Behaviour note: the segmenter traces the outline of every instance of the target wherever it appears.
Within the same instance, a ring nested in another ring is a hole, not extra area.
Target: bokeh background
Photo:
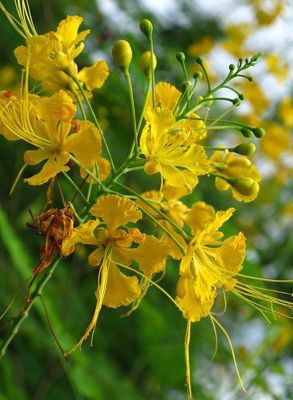
[[[192,199],[201,199],[221,210],[234,205],[237,210],[236,216],[225,226],[225,233],[229,235],[241,229],[248,238],[248,248],[244,271],[274,279],[292,279],[293,245],[293,154],[292,139],[293,117],[293,2],[283,0],[185,0],[127,0],[69,0],[31,0],[30,5],[37,30],[41,33],[54,30],[61,19],[68,15],[84,16],[84,26],[91,29],[84,53],[78,60],[81,66],[103,57],[110,63],[111,74],[105,86],[94,98],[94,107],[103,125],[117,161],[124,160],[130,141],[128,95],[119,71],[112,64],[110,55],[113,42],[120,37],[129,40],[135,54],[131,68],[137,104],[143,99],[145,82],[137,62],[140,54],[148,48],[138,26],[141,18],[151,18],[155,28],[155,48],[158,60],[157,78],[180,86],[183,78],[175,56],[178,51],[186,52],[190,75],[196,70],[195,56],[203,56],[214,81],[224,76],[230,63],[261,51],[263,55],[259,64],[252,69],[253,82],[239,81],[238,88],[245,93],[245,101],[235,112],[235,118],[241,118],[251,124],[265,127],[267,134],[257,145],[255,161],[263,176],[259,198],[252,203],[237,204],[228,193],[218,193],[210,179],[202,179]],[[183,356],[185,323],[175,309],[155,289],[151,289],[138,310],[127,318],[123,318],[123,311],[103,310],[97,325],[93,347],[84,344],[82,352],[76,351],[68,364],[63,358],[50,333],[41,302],[36,304],[0,364],[0,400],[90,399],[177,400],[185,399],[184,380],[185,373]],[[228,345],[224,337],[219,334],[219,347],[216,357],[212,359],[215,343],[211,323],[206,319],[193,326],[191,351],[192,377],[196,398],[202,400],[218,399],[289,400],[293,398],[292,325],[289,320],[279,319],[269,324],[254,310],[229,296],[228,309],[219,321],[227,328],[234,344],[240,369],[248,394],[244,394],[238,385]],[[0,322],[0,338],[5,336],[23,301],[27,282],[37,261],[41,238],[25,225],[30,219],[29,209],[37,216],[46,202],[45,188],[31,187],[20,181],[12,197],[7,196],[11,185],[22,163],[23,148],[21,143],[7,142],[0,135],[0,315],[14,298],[12,307]],[[69,349],[83,331],[93,310],[96,276],[87,265],[85,252],[81,247],[76,256],[62,262],[44,292],[50,320],[63,347]],[[0,90],[17,88],[20,72],[13,55],[13,49],[23,42],[1,13],[0,18]],[[151,186],[151,181],[142,176],[128,179],[140,192]],[[176,276],[170,273],[164,286],[173,290]],[[215,134],[213,143],[224,143],[228,136]],[[292,292],[292,284],[275,285],[276,289]],[[11,9],[11,1],[3,1]],[[230,133],[229,142],[236,140]]]

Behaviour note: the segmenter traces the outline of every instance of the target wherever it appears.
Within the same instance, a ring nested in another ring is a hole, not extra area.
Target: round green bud
[[[243,94],[241,93],[240,92],[238,96],[241,101],[243,101],[245,98]]]
[[[194,80],[200,80],[202,78],[202,74],[199,70],[197,73],[196,71],[193,75]]]
[[[203,58],[201,57],[196,57],[195,59],[196,63],[202,65],[204,62]]]
[[[265,130],[263,128],[257,127],[259,128],[253,128],[252,130],[254,134],[257,138],[261,138],[264,137],[265,133]]]
[[[253,136],[253,134],[252,130],[251,130],[248,128],[241,128],[240,131],[243,136],[247,138],[249,138]]]
[[[189,81],[184,81],[181,86],[181,89],[183,92],[187,90],[191,85]]]
[[[148,38],[150,38],[152,34],[153,30],[153,26],[150,20],[146,19],[143,19],[140,23],[140,29],[143,34]]]
[[[183,52],[179,52],[176,54],[176,58],[179,63],[183,64],[185,61],[185,54]]]
[[[151,69],[153,66],[153,70],[155,70],[157,63],[157,61],[155,56],[154,53],[152,57],[151,53],[150,51],[146,51],[140,55],[139,64],[140,68],[145,75],[148,76],[149,76],[152,71]],[[151,56],[152,58],[152,60],[151,61]]]
[[[236,98],[232,100],[232,104],[236,106],[237,108],[241,103],[241,99],[240,98]]]
[[[238,178],[240,179],[236,179],[232,182],[229,182],[233,188],[239,192],[241,194],[245,196],[250,196],[254,195],[258,192],[259,188],[259,186],[257,182],[250,178]]]
[[[112,48],[112,56],[115,63],[115,64],[123,70],[127,69],[131,62],[132,58],[132,50],[130,45],[128,41],[123,40],[120,40],[116,41]]]
[[[238,146],[237,146],[233,148],[229,149],[229,150],[241,155],[246,156],[250,156],[254,153],[256,149],[254,144],[250,142],[246,143],[239,144]]]
[[[230,72],[231,71],[235,70],[236,66],[234,64],[230,64],[229,67]]]

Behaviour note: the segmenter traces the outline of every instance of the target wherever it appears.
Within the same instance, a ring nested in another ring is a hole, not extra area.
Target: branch
[[[14,338],[17,334],[22,324],[29,315],[30,310],[38,298],[41,294],[43,289],[46,285],[49,280],[52,276],[60,260],[61,259],[57,259],[48,269],[47,273],[43,277],[39,282],[30,297],[30,301],[27,306],[24,312],[15,317],[14,321],[9,333],[3,341],[0,346],[0,360],[4,356],[8,347]]]

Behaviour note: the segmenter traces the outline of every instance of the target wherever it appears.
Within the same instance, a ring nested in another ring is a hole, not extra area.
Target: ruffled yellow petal
[[[69,16],[63,20],[59,23],[55,34],[57,38],[62,44],[62,48],[63,52],[69,52],[74,45],[85,39],[90,32],[90,30],[84,31],[78,34],[79,27],[83,21],[83,18],[79,16]]]
[[[179,279],[176,290],[176,302],[181,309],[184,317],[192,322],[196,322],[209,315],[215,299],[216,295],[215,291],[211,288],[206,288],[208,300],[203,302],[199,299],[196,293],[196,289],[194,285],[194,280],[189,277],[182,276]]]
[[[153,274],[165,270],[165,265],[166,259],[169,254],[169,250],[165,243],[159,240],[153,236],[148,235],[137,248],[123,249],[122,252],[129,257],[129,259],[135,260],[137,262],[140,269],[148,278]]]
[[[194,234],[195,235],[199,232],[205,229],[206,224],[213,219],[215,215],[215,211],[213,207],[201,201],[194,203],[190,211],[187,215],[186,219],[186,223],[191,227],[193,235]]]
[[[176,89],[176,87],[166,82],[160,82],[156,85],[155,92],[155,100],[156,106],[158,106],[162,109],[167,109],[173,112],[178,101],[181,95],[181,92]]]
[[[132,277],[127,276],[120,272],[120,271],[115,264],[111,263],[108,276],[108,281],[105,294],[103,300],[103,305],[108,307],[115,308],[122,306],[126,306],[133,302],[140,295],[141,291],[138,281],[137,277],[132,276]]]
[[[78,76],[79,80],[83,82],[86,86],[88,90],[98,89],[102,87],[107,78],[109,74],[109,68],[107,64],[104,60],[103,60],[96,62],[93,66],[89,67],[84,67],[78,74]]]
[[[35,111],[38,119],[48,121],[53,120],[53,123],[57,121],[71,122],[76,113],[76,107],[73,102],[72,98],[64,91],[60,90],[52,96],[39,98],[35,106]]]
[[[48,159],[48,160],[44,165],[39,173],[29,178],[25,179],[26,182],[31,185],[41,185],[45,183],[49,180],[54,177],[59,173],[61,172],[65,172],[69,171],[69,167],[65,165],[62,165],[55,161],[55,158],[52,157]]]
[[[99,198],[96,203],[91,210],[92,215],[103,218],[103,219],[107,225],[109,232],[114,232],[117,228],[126,224],[130,222],[136,222],[142,217],[142,213],[138,209],[137,205],[132,201],[125,197],[114,195],[107,195]]]
[[[245,243],[245,239],[244,234],[240,233],[236,236],[230,237],[223,242],[220,248],[216,250],[218,256],[218,260],[222,271],[221,272],[222,278],[216,283],[219,287],[223,286],[226,291],[230,290],[234,287],[236,283],[236,279],[232,278],[238,274],[238,273],[242,268],[243,261],[245,256],[245,252],[246,248]]]

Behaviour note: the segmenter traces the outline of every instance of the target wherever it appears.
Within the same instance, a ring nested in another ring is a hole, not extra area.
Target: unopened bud
[[[153,26],[150,20],[146,19],[143,19],[140,23],[140,29],[143,34],[149,39],[151,37],[153,30]]]
[[[265,134],[265,130],[263,128],[257,127],[259,128],[253,128],[252,130],[254,134],[257,138],[263,138]]]
[[[140,68],[145,75],[148,76],[149,76],[152,71],[151,69],[152,67],[154,71],[155,70],[157,63],[157,62],[156,58],[154,54],[152,55],[150,51],[145,51],[141,56],[139,60],[139,64]],[[152,60],[151,59],[152,56]]]
[[[230,64],[229,67],[230,72],[231,71],[235,70],[236,66],[234,64]]]
[[[245,137],[248,138],[252,137],[253,136],[253,132],[249,129],[247,128],[244,128],[240,129],[241,134]]]
[[[115,64],[123,70],[127,69],[131,62],[132,58],[132,50],[130,45],[127,41],[123,40],[120,40],[116,41],[112,48],[112,56],[115,63]]]
[[[195,60],[197,64],[202,65],[204,61],[202,57],[196,57]]]
[[[206,99],[210,99],[210,100],[205,102],[205,105],[209,106],[213,104],[214,100],[213,102],[213,95],[211,94],[208,96],[204,98]]]
[[[185,54],[183,52],[179,52],[176,54],[176,58],[179,63],[183,64],[185,61]]]
[[[198,81],[199,80],[202,78],[202,74],[199,70],[197,73],[196,71],[193,75],[194,80]]]
[[[237,108],[241,103],[241,99],[239,98],[234,98],[232,101],[233,105],[235,105]]]
[[[250,178],[238,178],[240,179],[236,179],[231,182],[229,182],[233,188],[239,192],[241,194],[245,196],[250,196],[254,195],[258,192],[259,188],[259,186],[257,182]]]
[[[250,142],[246,143],[239,144],[237,147],[231,148],[229,150],[237,153],[238,154],[245,156],[250,156],[254,153],[256,149],[254,144]]]

